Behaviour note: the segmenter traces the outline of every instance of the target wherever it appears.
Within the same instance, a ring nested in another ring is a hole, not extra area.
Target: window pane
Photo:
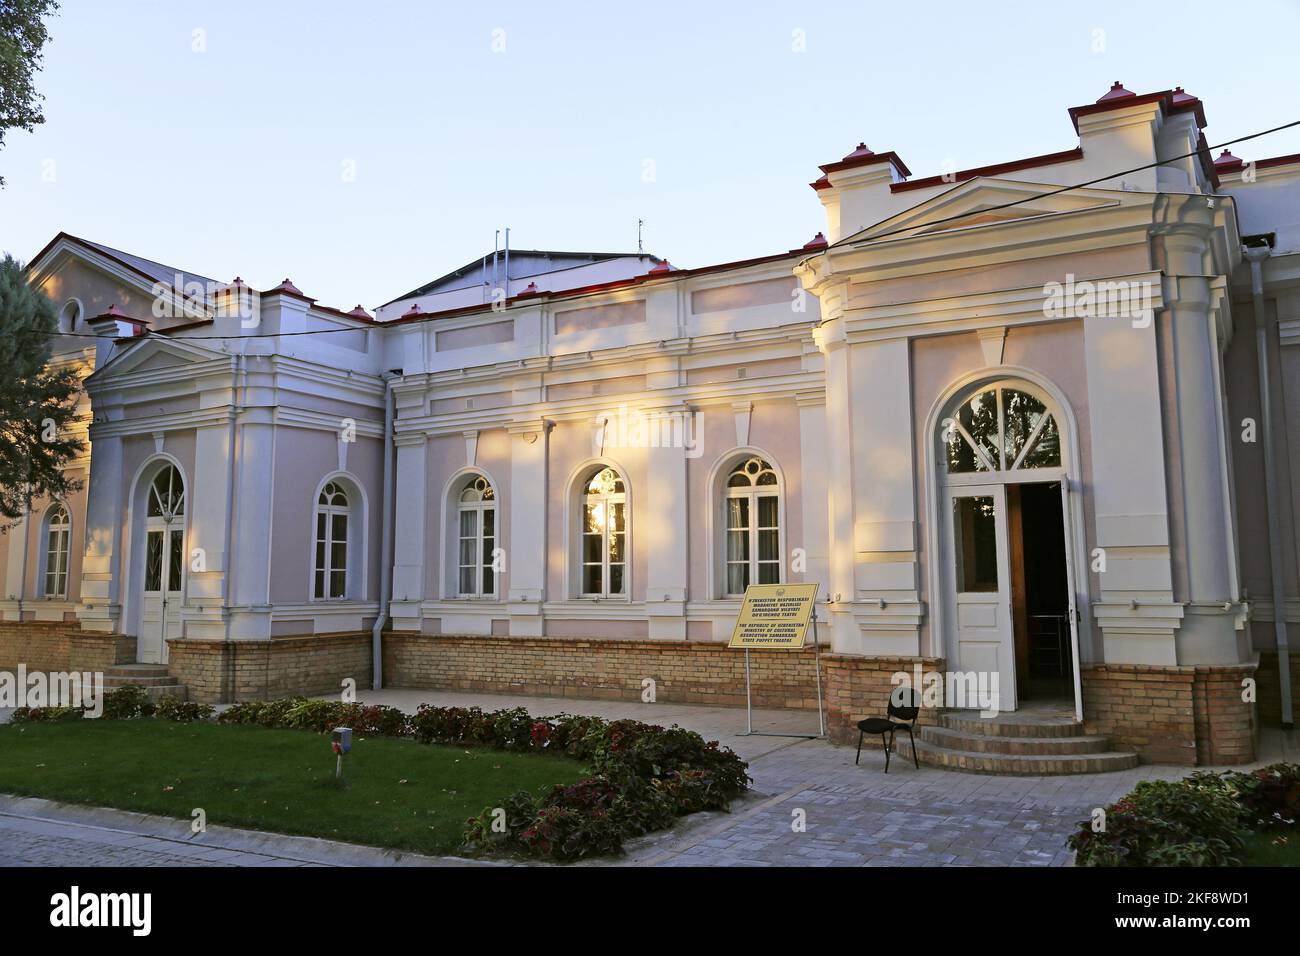
[[[319,599],[324,597],[324,578],[325,574],[323,570],[317,570],[314,575],[314,597]]]
[[[1006,464],[1008,468],[1014,463],[1034,429],[1047,412],[1042,402],[1029,394],[1012,389],[1003,389],[1002,396],[1006,459]]]
[[[620,564],[611,564],[609,568],[610,580],[610,586],[609,593],[620,595],[624,593],[624,566]]]
[[[763,561],[779,561],[780,557],[779,546],[779,536],[777,530],[764,530],[758,532],[758,560]]]
[[[751,484],[749,477],[741,471],[733,473],[729,478],[727,484],[728,487],[749,487]]]
[[[727,559],[733,561],[747,561],[749,556],[749,535],[746,530],[727,532]]]
[[[183,561],[182,531],[173,529],[170,533],[170,548],[168,592],[179,592],[181,588]]]
[[[461,538],[459,544],[459,564],[462,566],[472,566],[476,564],[475,545],[475,540],[472,538]]]
[[[956,410],[954,417],[966,430],[996,468],[998,459],[997,452],[998,431],[996,390],[990,389],[982,392],[967,401]],[[962,473],[988,470],[988,466],[982,461],[956,427],[949,427],[942,433],[946,442],[949,473]]]
[[[336,572],[345,570],[347,566],[347,546],[345,542],[336,542],[331,545],[330,556],[330,568],[331,572]]]
[[[330,598],[343,598],[345,595],[346,577],[346,572],[342,570],[332,570],[330,573]]]
[[[776,496],[766,495],[758,498],[758,528],[776,528],[778,524],[778,500]]]
[[[483,532],[485,536],[493,536],[495,531],[495,508],[487,508],[482,512],[483,516]]]
[[[316,517],[316,535],[318,539],[323,539],[326,534],[326,515],[323,513],[318,513]]]
[[[759,583],[764,584],[772,584],[779,583],[779,563],[761,562],[758,569],[759,579]]]
[[[593,594],[602,592],[602,570],[600,565],[584,565],[583,572],[583,593]]]
[[[994,499],[990,496],[954,498],[953,505],[954,549],[955,553],[957,588],[958,593],[983,592],[996,592],[998,588],[996,525]]]
[[[727,528],[748,528],[749,498],[729,498],[727,502]]]
[[[626,530],[625,525],[625,504],[622,502],[612,502],[610,505],[610,530],[613,532],[622,532]]]
[[[583,536],[583,558],[584,562],[591,562],[600,563],[603,559],[603,536],[599,534],[588,534]]]
[[[1053,417],[1049,416],[1033,446],[1021,464],[1021,468],[1059,467],[1061,464],[1060,439],[1056,423]]]
[[[348,519],[347,515],[341,515],[337,514],[332,516],[332,537],[335,542],[346,542],[348,533]]]
[[[459,574],[459,592],[464,595],[470,595],[474,593],[474,585],[475,569],[472,567],[461,567]]]
[[[609,545],[610,551],[609,558],[611,562],[622,562],[626,560],[625,555],[625,534],[611,534],[609,540]]]
[[[744,594],[748,581],[748,564],[732,563],[727,565],[727,593],[732,594]]]
[[[482,595],[492,595],[495,591],[494,572],[489,564],[482,569]]]
[[[461,538],[471,538],[475,536],[477,532],[477,512],[472,510],[465,510],[460,512],[460,519],[459,523],[460,531]]]
[[[596,532],[603,529],[605,518],[604,505],[599,503],[589,503],[585,506],[584,515],[584,532]]]
[[[147,536],[145,582],[145,591],[161,591],[161,578],[163,533],[159,531],[150,531]]]
[[[323,569],[325,565],[325,543],[322,541],[318,541],[316,545],[315,566],[318,569]]]

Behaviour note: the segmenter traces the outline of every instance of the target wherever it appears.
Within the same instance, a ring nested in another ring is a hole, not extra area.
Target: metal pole
[[[826,736],[826,731],[820,675],[820,646],[817,625],[816,610],[814,605],[813,620],[815,659],[815,674],[819,723],[819,736]]]
[[[745,647],[745,654],[746,695],[747,699],[747,734],[753,734],[752,723],[752,700],[750,666],[750,655],[749,648]]]

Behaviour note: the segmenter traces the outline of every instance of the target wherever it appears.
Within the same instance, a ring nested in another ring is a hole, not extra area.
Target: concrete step
[[[129,676],[133,675],[148,676],[168,676],[168,668],[166,664],[148,663],[128,663],[113,665],[105,669],[105,674],[115,676]]]
[[[175,679],[169,675],[153,676],[136,676],[124,677],[105,674],[104,681],[104,686],[110,689],[130,685],[135,685],[143,687],[166,686],[177,683]]]
[[[130,685],[140,686],[152,701],[156,702],[164,696],[176,697],[183,700],[187,699],[187,688],[168,673],[167,665],[134,663],[109,667],[104,671],[104,690],[109,691]]]
[[[1001,736],[978,733],[970,733],[937,726],[918,727],[918,736],[930,743],[953,750],[992,754],[1033,755],[1073,755],[1103,753],[1110,750],[1109,738],[1098,735],[1083,735],[1068,737],[1043,737]]]
[[[941,714],[942,726],[962,734],[1004,737],[1062,738],[1083,736],[1083,726],[1071,717],[1045,716],[1031,713],[1023,714],[1013,712],[989,718],[980,717],[978,711],[948,711]]]
[[[1005,775],[1062,775],[1098,773],[1129,769],[1138,765],[1137,754],[1111,751],[1081,754],[1075,753],[1041,753],[1025,754],[991,753],[951,749],[921,739],[916,742],[918,760],[924,765],[968,772]],[[910,745],[905,740],[897,743],[894,759],[911,759]]]

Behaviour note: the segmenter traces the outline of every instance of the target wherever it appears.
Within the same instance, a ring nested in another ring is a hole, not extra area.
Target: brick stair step
[[[124,676],[112,675],[106,673],[104,679],[104,686],[112,688],[130,685],[135,685],[144,687],[173,685],[178,683],[171,675],[148,676],[140,675]]]
[[[1002,736],[978,733],[971,733],[938,726],[923,726],[918,729],[918,736],[929,743],[952,750],[992,754],[1029,755],[1074,755],[1102,753],[1110,750],[1109,738],[1098,735],[1082,735],[1066,737],[1044,737]]]
[[[1033,715],[1019,716],[1013,713],[991,718],[980,718],[977,712],[962,711],[941,713],[942,725],[951,730],[967,734],[980,734],[988,736],[1007,737],[1061,738],[1083,736],[1083,726],[1070,718],[1046,718]]]
[[[1098,773],[1129,769],[1138,765],[1137,754],[1111,751],[1087,754],[997,754],[948,749],[922,740],[917,740],[917,752],[920,762],[924,765],[969,772],[1005,775],[1062,775]],[[897,748],[894,759],[910,759],[910,746],[905,742]]]

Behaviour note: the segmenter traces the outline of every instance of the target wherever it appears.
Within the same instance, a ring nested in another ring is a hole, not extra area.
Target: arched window
[[[1060,435],[1056,421],[1041,400],[1025,391],[1012,387],[999,385],[984,388],[965,399],[941,425],[941,439],[944,443],[947,473],[954,474],[1061,467]]]
[[[175,466],[168,464],[160,471],[151,484],[148,503],[148,517],[160,517],[168,521],[184,515],[185,499],[184,483]]]
[[[43,593],[46,598],[66,597],[67,591],[70,535],[70,518],[67,508],[61,503],[57,503],[47,511],[45,523],[45,567]]]
[[[624,480],[612,468],[604,467],[591,476],[581,488],[581,592],[583,596],[596,597],[623,596],[627,594],[627,543],[626,492]]]
[[[331,481],[326,483],[319,496],[315,514],[315,554],[313,595],[316,600],[343,599],[347,597],[350,505],[347,492],[340,482]]]
[[[59,330],[63,332],[74,332],[82,319],[84,310],[80,302],[76,299],[70,299],[65,303],[60,312],[58,322]]]
[[[779,480],[771,465],[760,457],[750,457],[737,465],[728,475],[725,491],[725,589],[727,595],[742,595],[750,583],[779,583],[781,578],[781,556],[779,514]]]
[[[151,483],[148,491],[145,569],[145,592],[178,592],[182,590],[185,492],[183,479],[174,465],[167,464],[160,470]]]
[[[496,547],[496,502],[494,490],[486,477],[475,475],[466,480],[458,497],[458,566],[457,591],[460,597],[491,597],[497,594],[497,586],[494,555]]]

